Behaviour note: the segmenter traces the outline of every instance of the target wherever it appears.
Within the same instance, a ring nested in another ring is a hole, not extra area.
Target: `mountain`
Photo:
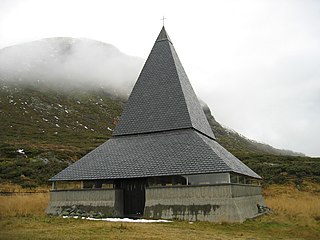
[[[136,67],[144,61],[123,54],[111,45],[88,40],[83,40],[64,38],[54,38],[20,45],[0,50],[0,183],[9,181],[30,187],[46,183],[47,179],[110,138],[126,101],[127,92],[117,85],[123,77],[132,78],[125,80],[124,88],[133,84],[138,73],[129,66],[131,61],[135,62]],[[219,143],[247,164],[255,171],[264,177],[266,182],[285,182],[291,179],[295,179],[299,172],[298,180],[305,176],[320,182],[319,159],[305,157],[301,154],[286,150],[280,150],[267,145],[250,140],[231,130],[223,127],[213,117],[208,106],[203,103],[203,109]],[[115,69],[113,61],[125,63],[122,69]],[[104,57],[95,57],[91,52],[91,45],[96,55],[100,53]],[[101,69],[99,78],[94,73],[97,69]],[[80,55],[86,64],[76,60]],[[103,81],[103,76],[112,80]],[[94,74],[91,82],[90,73]],[[76,73],[77,67],[81,73]]]
[[[64,90],[79,88],[81,89],[104,88],[114,94],[126,96],[129,94],[133,86],[137,75],[142,67],[144,60],[140,58],[126,55],[112,45],[93,40],[85,39],[65,38],[62,37],[58,38],[49,38],[8,47],[0,50],[0,75],[1,79],[12,82],[18,82],[24,85],[29,85],[58,88]]]

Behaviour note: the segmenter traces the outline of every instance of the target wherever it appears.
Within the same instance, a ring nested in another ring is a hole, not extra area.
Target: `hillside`
[[[102,88],[91,90],[62,91],[47,87],[41,82],[39,86],[29,85],[22,86],[19,82],[7,82],[0,79],[0,182],[9,181],[31,187],[46,183],[47,179],[110,138],[123,108],[124,100],[113,96]],[[213,118],[209,109],[205,107],[205,112],[215,134],[218,142],[246,163],[265,178],[265,183],[280,182],[285,182],[293,180],[298,181],[306,177],[312,180],[319,180],[320,171],[319,167],[319,159],[304,157],[294,157],[292,152],[275,149],[270,146],[252,141],[243,137],[235,132],[224,128]]]
[[[0,181],[4,181],[11,180],[18,183],[45,183],[48,178],[79,158],[89,151],[110,138],[115,123],[122,110],[122,102],[113,98],[103,90],[82,91],[78,90],[74,92],[60,92],[56,90],[42,90],[31,87],[20,87],[15,84],[7,85],[2,81],[0,84],[0,123]]]
[[[60,38],[50,38],[5,48],[0,51],[0,182],[9,181],[30,187],[47,183],[47,179],[110,138],[121,113],[126,99],[143,64],[143,59],[126,55],[112,45],[88,39]],[[203,104],[203,109],[219,143],[265,178],[264,183],[295,181],[297,184],[305,178],[320,182],[319,159],[305,157],[301,154],[286,150],[280,150],[267,145],[250,140],[232,130],[225,128],[215,120],[210,111],[209,107]]]

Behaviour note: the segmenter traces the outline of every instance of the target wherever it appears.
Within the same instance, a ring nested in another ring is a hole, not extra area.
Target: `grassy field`
[[[75,219],[64,219],[60,217],[51,217],[45,215],[44,210],[47,205],[49,198],[49,193],[19,194],[8,196],[0,196],[0,239],[119,239],[236,239],[320,239],[320,196],[319,185],[313,185],[309,184],[307,189],[302,191],[291,185],[286,186],[274,185],[270,186],[264,190],[264,194],[267,205],[273,209],[273,213],[259,218],[247,221],[241,224],[229,224],[225,223],[217,224],[205,222],[197,222],[191,223],[180,221],[176,221],[172,223],[116,223]]]

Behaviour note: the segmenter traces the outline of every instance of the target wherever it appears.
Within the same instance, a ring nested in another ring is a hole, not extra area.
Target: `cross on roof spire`
[[[164,27],[164,22],[166,18],[163,16],[162,19],[159,19],[163,21],[163,25]]]

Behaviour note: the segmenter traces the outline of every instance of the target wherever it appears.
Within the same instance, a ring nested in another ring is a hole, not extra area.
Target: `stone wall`
[[[110,189],[82,189],[80,190],[52,190],[50,193],[50,201],[46,211],[49,214],[57,215],[61,214],[64,210],[69,208],[73,206],[80,210],[87,211],[100,212],[106,215],[113,216],[123,216],[123,194],[122,190]]]
[[[246,219],[255,217],[259,215],[257,204],[261,205],[265,205],[261,192],[261,186],[256,186],[233,184],[218,184],[216,185],[188,186],[152,187],[146,189],[145,217],[153,218],[176,219],[191,221],[205,221],[220,222],[224,221],[229,222],[242,222]]]

